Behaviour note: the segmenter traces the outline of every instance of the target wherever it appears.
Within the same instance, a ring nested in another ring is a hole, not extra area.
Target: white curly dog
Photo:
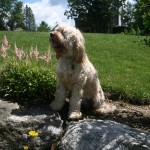
[[[85,43],[84,39],[80,31],[74,27],[71,26],[64,23],[61,23],[56,27],[54,31],[50,33],[50,41],[52,44],[52,48],[55,50],[58,61],[56,69],[56,72],[58,76],[58,81],[56,91],[55,100],[50,104],[50,108],[53,110],[58,111],[63,107],[67,95],[67,91],[70,91],[71,93],[69,112],[69,118],[75,120],[75,119],[79,119],[82,115],[80,111],[81,107],[81,104],[87,108],[93,109],[95,114],[99,114],[112,112],[115,110],[115,106],[112,106],[108,104],[104,103],[105,97],[98,78],[98,74],[96,70],[92,64],[89,60],[87,55],[85,51],[84,43]]]

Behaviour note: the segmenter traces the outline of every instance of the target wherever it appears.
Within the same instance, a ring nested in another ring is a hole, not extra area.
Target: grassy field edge
[[[149,80],[150,74],[149,70],[150,66],[150,48],[143,45],[138,45],[141,43],[135,43],[136,39],[137,40],[145,38],[141,36],[140,37],[128,35],[114,34],[104,34],[84,33],[86,51],[90,60],[98,71],[101,84],[104,90],[109,97],[113,99],[120,99],[137,104],[146,104],[150,103],[150,87]],[[9,42],[10,47],[9,54],[11,58],[13,51],[14,43],[21,48],[26,52],[30,51],[31,47],[37,47],[40,53],[43,54],[48,50],[49,44],[48,37],[49,39],[49,32],[16,32],[2,31],[0,34],[0,39],[2,44],[4,34],[6,35]],[[48,68],[46,69],[51,69],[55,72],[56,60],[55,55],[53,50],[51,48],[52,57],[51,61],[52,61],[51,66],[42,66]],[[0,57],[1,67],[3,66],[5,62],[2,57]]]

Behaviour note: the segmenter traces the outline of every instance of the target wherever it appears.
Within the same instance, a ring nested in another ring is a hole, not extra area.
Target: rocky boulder
[[[65,131],[66,131],[64,135],[60,140],[62,133],[63,128],[62,127],[63,122],[58,114],[50,111],[39,108],[29,109],[20,109],[18,104],[0,100],[0,150],[26,150],[24,146],[28,146],[32,150],[49,150],[52,145],[55,150],[150,150],[150,133],[144,131],[129,127],[129,126],[112,121],[106,120],[95,120],[97,119],[75,121],[71,121]],[[39,134],[35,137],[29,135],[29,131],[35,131]],[[60,141],[56,147],[56,144],[59,139]]]
[[[50,111],[38,108],[34,109],[21,110],[18,104],[16,103],[11,103],[4,101],[0,100],[0,150],[22,150],[24,146],[28,146],[30,149],[35,150],[45,150],[48,148],[56,141],[60,138],[62,131],[62,126],[63,122],[60,118],[58,114]],[[39,134],[37,135],[39,136],[33,137],[29,135],[29,131],[35,131]]]
[[[68,126],[67,130],[65,134],[58,145],[56,149],[59,150],[150,150],[150,133],[146,132],[133,128],[130,127],[126,125],[117,123],[112,121],[104,120],[80,120],[82,121],[75,122],[71,122]]]

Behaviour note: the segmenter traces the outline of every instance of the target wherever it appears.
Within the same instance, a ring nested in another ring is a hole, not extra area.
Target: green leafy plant
[[[45,101],[46,100],[50,101],[53,100],[56,86],[56,78],[54,73],[50,70],[40,68],[34,65],[30,65],[24,62],[17,63],[15,62],[9,62],[1,72],[0,74],[1,92],[2,96],[3,96],[15,99],[18,102],[22,103],[26,102],[34,104],[38,104]]]
[[[131,28],[129,32],[130,35],[136,35],[136,33],[135,29]]]
[[[123,34],[124,32],[124,34],[128,35],[129,33],[129,32],[126,28],[123,33],[120,33]]]
[[[145,45],[150,47],[150,38],[146,37],[143,39],[145,43]]]
[[[137,29],[136,31],[134,28],[132,28],[129,30],[125,29],[123,33],[122,31],[121,34],[130,35],[138,35],[138,36],[143,34],[143,31],[138,28]]]
[[[138,35],[143,35],[144,31],[139,29],[139,26],[136,31],[136,35],[137,35],[140,36]]]
[[[149,47],[150,47],[150,38],[146,37],[143,39],[139,39],[139,36],[137,41],[136,39],[134,42],[135,43],[139,43],[139,45],[145,45]]]
[[[38,105],[42,103],[43,105],[47,100],[49,101],[53,100],[56,86],[56,78],[54,73],[51,68],[51,56],[50,47],[48,48],[48,52],[42,55],[41,56],[37,48],[37,44],[35,50],[31,45],[31,48],[29,54],[23,50],[23,48],[19,49],[16,44],[15,42],[13,52],[11,47],[8,43],[8,41],[5,35],[2,43],[1,52],[2,63],[0,75],[0,95],[1,97],[10,98],[16,102],[26,104],[36,104]]]

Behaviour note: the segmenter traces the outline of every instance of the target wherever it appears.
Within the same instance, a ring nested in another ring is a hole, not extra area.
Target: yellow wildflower
[[[33,130],[31,130],[30,132],[29,130],[29,135],[32,137],[37,137],[38,136],[38,132],[37,132]]]
[[[24,146],[24,150],[29,150],[29,147],[28,146]]]

